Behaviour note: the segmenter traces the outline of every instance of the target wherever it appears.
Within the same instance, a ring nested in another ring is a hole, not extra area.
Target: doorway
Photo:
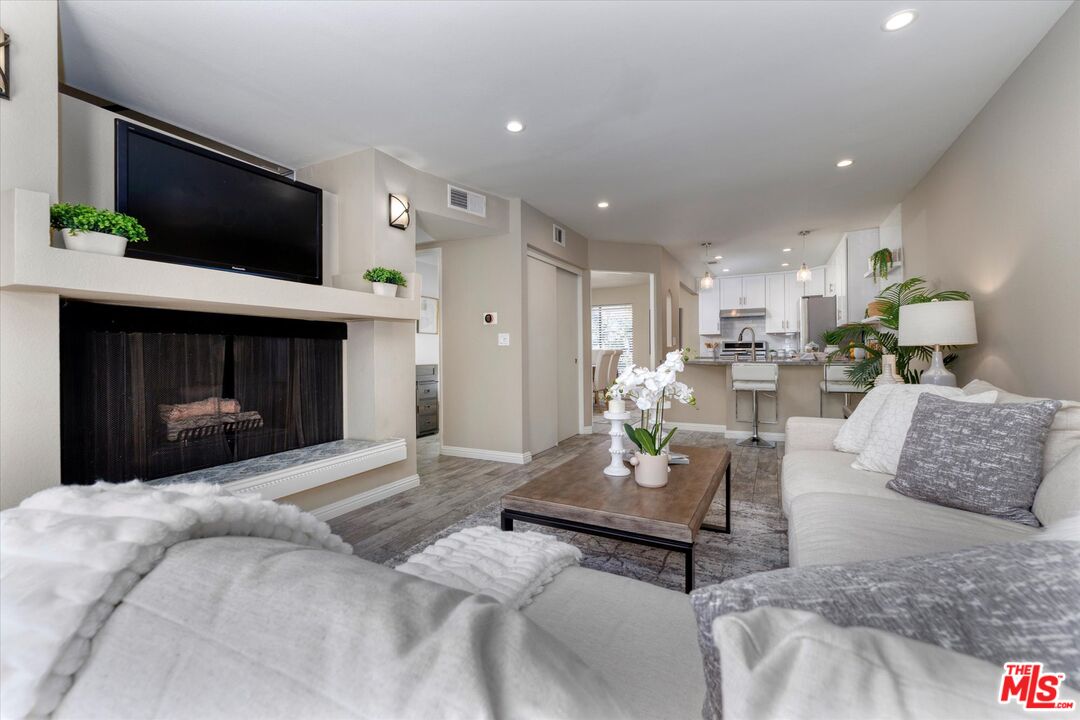
[[[590,275],[591,285],[590,331],[592,355],[598,358],[603,351],[616,351],[620,352],[617,367],[607,368],[594,360],[593,389],[598,391],[609,387],[615,376],[632,365],[648,367],[655,367],[654,281],[652,273],[629,272],[591,271]]]
[[[581,363],[582,334],[581,275],[569,266],[565,266],[541,256],[530,254],[527,258],[527,364],[528,438],[529,450],[533,455],[550,448],[580,432],[583,407]]]

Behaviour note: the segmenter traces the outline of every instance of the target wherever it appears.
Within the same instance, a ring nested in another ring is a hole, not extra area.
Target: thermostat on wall
[[[483,325],[497,325],[498,320],[497,317],[497,313],[493,312],[483,313],[482,321]]]

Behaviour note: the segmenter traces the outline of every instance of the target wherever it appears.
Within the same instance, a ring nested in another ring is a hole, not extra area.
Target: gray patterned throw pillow
[[[715,617],[765,606],[814,612],[840,627],[860,626],[882,630],[965,654],[999,665],[1020,658],[1034,658],[1067,675],[1065,683],[1080,690],[1080,542],[1046,541],[982,546],[950,553],[831,566],[814,566],[759,573],[698,590],[689,595],[697,618],[707,684],[704,717],[721,718],[722,701],[720,656],[711,634]]]
[[[1042,477],[1044,442],[1060,403],[1051,400],[1028,403],[987,405],[963,403],[925,394],[920,397],[900,456],[896,475],[887,485],[890,489],[912,498],[1034,526],[1040,525],[1031,508]]]

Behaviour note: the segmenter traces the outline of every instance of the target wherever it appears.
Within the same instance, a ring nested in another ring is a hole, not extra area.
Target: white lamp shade
[[[899,318],[899,346],[960,345],[969,345],[978,343],[973,301],[934,301],[930,302],[901,306]]]

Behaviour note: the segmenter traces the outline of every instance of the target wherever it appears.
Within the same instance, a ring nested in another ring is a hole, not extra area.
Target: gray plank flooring
[[[597,417],[593,424],[594,434],[573,436],[553,448],[536,455],[527,466],[438,455],[437,435],[419,439],[417,443],[419,487],[331,520],[332,529],[353,546],[360,557],[381,563],[496,501],[504,494],[553,467],[569,461],[592,446],[609,444],[607,421]],[[732,499],[779,505],[779,459],[782,448],[767,450],[740,448],[719,434],[687,431],[678,431],[676,444],[705,447],[730,447],[733,454],[732,479]]]

